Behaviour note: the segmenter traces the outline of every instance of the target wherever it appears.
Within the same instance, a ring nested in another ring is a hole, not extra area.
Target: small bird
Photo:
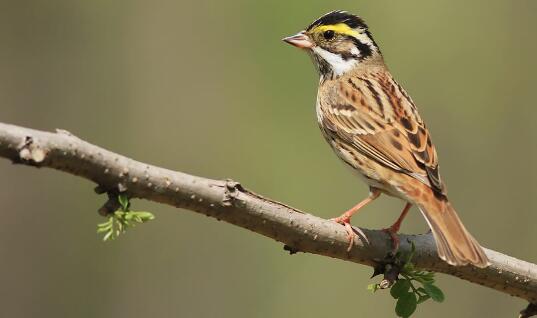
[[[445,186],[439,174],[438,157],[427,128],[410,96],[393,78],[384,62],[381,52],[362,18],[344,11],[333,11],[320,17],[299,33],[283,39],[287,43],[307,51],[314,61],[320,76],[316,106],[317,119],[323,135],[337,155],[359,175],[370,187],[369,196],[352,208],[333,220],[345,226],[349,236],[350,250],[356,236],[350,224],[351,216],[383,193],[404,200],[406,204],[401,214],[394,224],[385,230],[390,236],[395,250],[399,245],[397,233],[405,216],[413,205],[417,206],[425,218],[434,236],[439,257],[450,264],[459,266],[471,264],[480,268],[490,265],[483,249],[466,229],[448,199]]]

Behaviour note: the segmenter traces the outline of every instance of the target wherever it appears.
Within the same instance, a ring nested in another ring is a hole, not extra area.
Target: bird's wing
[[[437,193],[445,194],[445,188],[439,176],[437,154],[428,131],[411,99],[389,74],[385,73],[372,76],[352,77],[342,81],[327,94],[326,100],[320,100],[322,111],[322,125],[329,130],[353,146],[364,155],[371,159],[392,169],[408,174],[429,186]]]

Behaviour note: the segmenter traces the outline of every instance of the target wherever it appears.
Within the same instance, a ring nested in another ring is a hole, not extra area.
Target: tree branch
[[[131,197],[141,198],[190,210],[245,228],[283,243],[291,250],[312,253],[375,267],[387,255],[391,248],[390,241],[385,233],[381,231],[362,229],[367,238],[356,242],[351,251],[347,252],[348,239],[344,228],[340,225],[300,211],[286,205],[258,195],[246,189],[236,182],[229,180],[213,180],[173,171],[139,162],[88,143],[65,131],[59,130],[55,133],[46,132],[0,123],[0,156],[9,159],[14,163],[56,169],[91,180],[104,192],[125,192]],[[409,241],[413,241],[417,250],[412,262],[418,267],[431,271],[445,273],[527,300],[531,303],[537,303],[537,265],[511,257],[489,249],[485,249],[492,266],[482,269],[471,266],[453,267],[440,260],[437,256],[434,240],[430,234],[418,235],[400,235],[401,249],[404,253],[410,249]],[[100,211],[106,213],[106,204]]]

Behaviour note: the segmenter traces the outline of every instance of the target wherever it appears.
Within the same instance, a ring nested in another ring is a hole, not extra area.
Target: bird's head
[[[366,24],[360,17],[351,14],[345,11],[333,11],[322,16],[309,25],[306,29],[292,36],[282,39],[286,42],[294,46],[307,50],[313,58],[322,77],[326,76],[337,77],[353,69],[362,63],[382,59],[380,51],[373,39]]]

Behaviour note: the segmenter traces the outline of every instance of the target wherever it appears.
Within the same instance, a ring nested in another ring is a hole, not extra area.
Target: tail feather
[[[489,261],[482,248],[479,244],[465,228],[454,209],[448,201],[436,201],[431,204],[418,204],[420,210],[427,221],[431,229],[436,242],[439,257],[450,264],[460,266],[470,264],[483,268],[489,266]]]

